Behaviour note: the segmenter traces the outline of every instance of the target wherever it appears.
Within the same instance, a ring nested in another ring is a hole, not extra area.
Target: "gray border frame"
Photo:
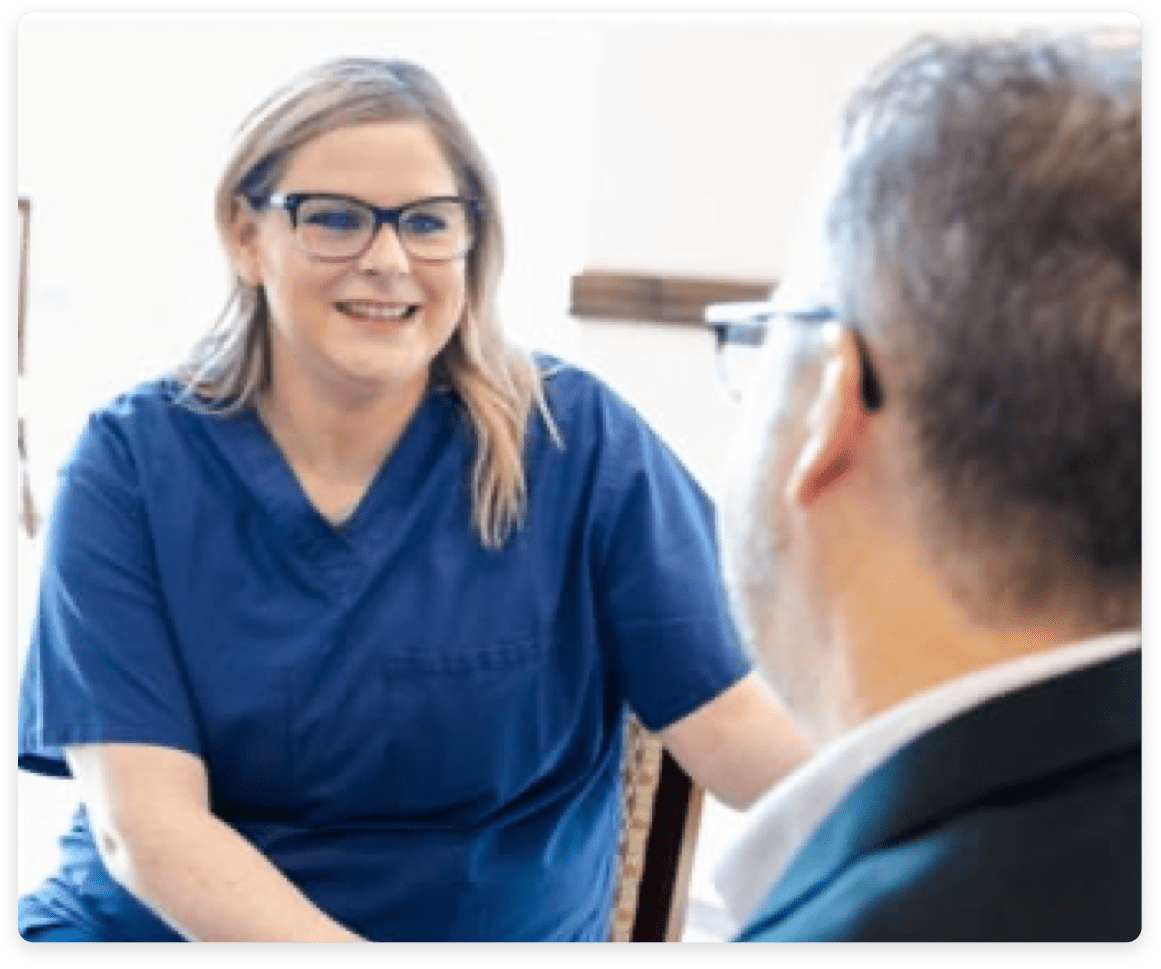
[[[382,960],[412,962],[729,962],[977,962],[1144,962],[1155,935],[1155,771],[1155,667],[1152,647],[1156,618],[1154,601],[1146,594],[1142,622],[1145,642],[1145,807],[1144,921],[1140,939],[1127,945],[924,945],[851,943],[840,947],[810,945],[756,946],[573,946],[550,943],[532,946],[478,945],[394,945],[371,950],[336,946],[309,953],[299,945],[220,945],[209,950],[142,943],[111,943],[105,946],[30,945],[15,933],[15,912],[16,776],[14,757],[16,728],[16,555],[16,412],[15,249],[13,233],[7,232],[2,243],[6,326],[2,344],[6,392],[2,447],[5,454],[5,582],[3,586],[3,614],[6,618],[2,678],[6,691],[2,734],[10,759],[2,780],[5,803],[3,907],[7,952],[0,953],[2,963],[77,962],[314,962]],[[1155,269],[1154,226],[1155,196],[1154,135],[1154,26],[1148,11],[1126,3],[1026,3],[1016,6],[968,3],[946,7],[901,2],[888,7],[783,5],[732,3],[713,12],[790,12],[879,13],[998,12],[1128,12],[1140,17],[1144,49],[1145,125],[1144,155],[1145,265]],[[10,205],[15,203],[17,21],[32,12],[94,12],[94,8],[70,3],[16,3],[8,8],[3,53],[3,185]],[[1154,468],[1156,344],[1152,327],[1145,327],[1144,476],[1147,495],[1156,493]],[[319,9],[316,5],[272,7],[259,2],[236,8],[219,3],[183,3],[170,7],[141,3],[114,3],[98,12],[296,13]],[[627,8],[611,3],[549,8],[595,13],[695,11],[712,5],[633,5]],[[1152,590],[1155,579],[1155,507],[1145,502],[1144,588]],[[434,12],[423,6],[406,3],[388,8],[346,2],[333,12]],[[453,5],[439,6],[440,12],[530,12],[522,6]],[[1142,281],[1146,319],[1154,318],[1154,273],[1146,272]]]

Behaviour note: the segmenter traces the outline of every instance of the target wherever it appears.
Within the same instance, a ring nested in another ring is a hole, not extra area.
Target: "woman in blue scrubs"
[[[493,309],[502,253],[495,184],[477,147],[433,77],[406,62],[346,58],[306,72],[263,104],[244,126],[216,196],[218,228],[236,279],[229,310],[175,375],[136,387],[93,415],[61,474],[20,700],[19,766],[76,780],[82,797],[56,873],[20,902],[20,934],[38,940],[600,940],[607,936],[617,852],[622,719],[631,708],[696,779],[730,804],[746,805],[804,755],[803,741],[756,678],[738,644],[718,575],[712,509],[700,488],[631,408],[592,377],[561,362],[524,353],[503,338]]]

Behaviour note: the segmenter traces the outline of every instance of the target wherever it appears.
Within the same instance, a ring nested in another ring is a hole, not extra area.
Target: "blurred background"
[[[1058,30],[1136,21],[1074,14],[986,15],[961,16],[600,15],[27,15],[17,28],[17,188],[30,208],[24,370],[17,384],[18,408],[25,421],[30,489],[42,516],[51,506],[56,472],[89,412],[125,388],[170,368],[221,309],[227,275],[212,222],[212,192],[233,131],[248,111],[292,73],[326,57],[354,54],[403,57],[423,63],[443,81],[498,173],[509,244],[501,302],[506,327],[521,342],[565,357],[601,375],[646,416],[710,492],[716,493],[736,406],[717,377],[710,335],[703,328],[632,317],[596,319],[573,311],[573,281],[584,274],[611,273],[765,285],[779,277],[803,199],[810,190],[844,98],[871,67],[922,32],[1015,32],[1032,26]],[[32,888],[56,863],[55,841],[73,807],[70,783],[21,775],[17,785],[17,890]],[[744,818],[711,800],[706,807],[695,861],[687,940],[725,938],[731,928],[712,885],[713,864]],[[40,538],[17,528],[16,610],[18,657],[23,656],[35,594]]]

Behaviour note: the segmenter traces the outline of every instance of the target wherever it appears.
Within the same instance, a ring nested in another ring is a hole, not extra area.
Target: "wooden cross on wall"
[[[18,380],[26,373],[25,346],[29,241],[30,199],[21,196],[18,200],[18,243],[19,263],[18,286]],[[19,471],[21,482],[21,489],[18,512],[18,520],[29,537],[34,537],[39,527],[40,521],[32,495],[28,466],[25,419],[22,414],[18,416],[17,438]]]

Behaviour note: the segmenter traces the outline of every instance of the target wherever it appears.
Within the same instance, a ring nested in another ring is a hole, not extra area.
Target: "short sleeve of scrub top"
[[[597,430],[603,444],[597,483],[596,547],[593,554],[594,586],[601,622],[600,635],[626,701],[649,730],[660,731],[706,703],[705,683],[730,684],[750,669],[733,637],[724,594],[717,577],[718,556],[713,504],[668,448],[623,400],[607,390],[596,396],[588,426]],[[725,629],[728,648],[707,650],[704,645],[722,640]]]
[[[525,521],[498,550],[483,548],[470,527],[474,435],[454,392],[438,385],[430,391],[351,518],[338,529],[317,514],[253,411],[215,416],[176,402],[177,385],[167,380],[144,385],[95,415],[63,471],[47,539],[39,604],[20,687],[19,764],[26,769],[66,776],[61,747],[71,743],[142,742],[188,751],[206,762],[213,812],[248,839],[325,912],[368,938],[387,940],[596,940],[608,936],[620,817],[619,765],[625,711],[632,708],[650,729],[661,729],[712,699],[748,672],[718,576],[712,507],[699,487],[630,406],[585,372],[544,358],[546,399],[564,444],[558,447],[541,418],[533,420],[526,447],[528,501]],[[35,895],[103,939],[178,939],[175,933],[107,876],[82,807],[63,843],[64,863]]]
[[[67,744],[128,742],[149,743],[202,755],[196,713],[183,683],[183,673],[158,580],[144,504],[140,501],[132,455],[113,423],[94,417],[59,476],[58,492],[49,521],[32,645],[26,659],[24,695],[33,702],[21,708],[21,767],[49,775],[68,776],[61,749]]]

